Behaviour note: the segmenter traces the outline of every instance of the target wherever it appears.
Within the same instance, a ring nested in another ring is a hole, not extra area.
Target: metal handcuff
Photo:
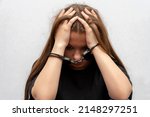
[[[91,52],[88,48],[87,50],[83,52],[82,57],[78,60],[74,60],[70,58],[66,57],[63,58],[63,60],[67,60],[65,61],[69,62],[73,64],[77,64],[80,63],[84,60],[90,60],[91,56],[91,55],[90,51]]]
[[[100,44],[98,43],[90,49],[87,49],[87,50],[83,52],[81,59],[77,60],[74,60],[68,57],[63,56],[55,53],[50,53],[49,56],[58,58],[65,61],[66,62],[74,64],[76,64],[80,63],[84,60],[91,60],[92,56],[91,55],[92,50],[97,46]]]

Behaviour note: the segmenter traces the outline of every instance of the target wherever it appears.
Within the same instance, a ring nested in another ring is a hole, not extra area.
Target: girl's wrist
[[[63,56],[64,54],[65,49],[66,47],[64,45],[60,44],[54,44],[53,48],[51,52],[54,53],[58,54]]]
[[[87,47],[88,45],[89,49],[96,45],[98,42],[99,41],[92,41],[94,42],[90,42],[88,43],[87,41]]]
[[[98,43],[96,44],[90,48],[91,53],[94,49],[95,48],[101,44]]]
[[[98,53],[102,55],[102,54],[106,54],[106,53],[103,48],[99,45],[98,45],[93,48],[92,53],[95,55]]]

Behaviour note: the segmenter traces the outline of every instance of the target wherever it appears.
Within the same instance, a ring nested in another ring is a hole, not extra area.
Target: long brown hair
[[[107,31],[97,10],[87,5],[79,4],[73,4],[64,9],[66,10],[65,11],[69,9],[71,7],[73,7],[76,12],[73,17],[76,16],[78,16],[85,20],[81,13],[81,11],[83,11],[86,7],[89,11],[93,10],[96,14],[98,18],[96,18],[90,15],[91,20],[92,18],[92,23],[90,23],[89,24],[96,36],[98,41],[99,42],[101,46],[107,54],[121,66],[125,69],[124,65],[123,64],[117,55],[112,47],[108,38],[108,34]],[[31,84],[34,79],[40,72],[44,66],[53,47],[55,40],[55,32],[56,32],[58,27],[61,22],[67,19],[67,20],[71,19],[71,17],[65,16],[58,18],[58,15],[57,15],[52,27],[50,36],[49,37],[44,49],[41,55],[36,61],[33,66],[31,70],[31,72],[26,83],[25,90],[25,94],[24,98],[25,100],[29,99],[30,91]],[[72,26],[71,31],[81,32],[85,32],[85,30],[82,24],[77,20],[77,22],[76,20]],[[91,24],[93,23],[96,24],[97,28],[97,31]]]

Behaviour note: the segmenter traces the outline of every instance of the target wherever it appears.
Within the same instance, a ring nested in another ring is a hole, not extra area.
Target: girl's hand
[[[86,21],[79,17],[78,16],[78,20],[82,23],[85,28],[86,34],[86,40],[88,48],[92,48],[94,46],[98,43],[98,41],[96,37],[96,36],[93,31],[89,25]],[[91,20],[89,16],[87,14],[93,15],[96,19],[97,17],[93,10],[92,12],[88,11],[85,7],[85,10],[81,12],[81,13],[86,20],[88,21],[89,20],[90,21]],[[91,24],[94,28],[94,29],[98,31],[97,26],[95,24]]]
[[[68,46],[70,35],[70,30],[73,23],[77,20],[77,15],[75,18],[74,16],[71,20],[70,18],[70,21],[66,20],[60,24],[56,32],[55,39],[55,45],[57,45],[57,46],[66,48],[67,44]],[[65,10],[62,10],[58,17],[59,18],[63,16],[73,16],[74,15],[76,11],[74,10],[72,9],[74,8],[72,8],[68,9],[65,13]]]

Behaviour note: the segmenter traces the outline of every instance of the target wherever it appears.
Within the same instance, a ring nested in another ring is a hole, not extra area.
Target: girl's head
[[[69,16],[65,16],[59,17],[58,18],[59,14],[57,15],[55,20],[52,26],[51,33],[43,51],[41,55],[37,60],[33,66],[30,74],[26,84],[25,93],[25,99],[27,99],[29,98],[31,81],[38,75],[44,66],[47,60],[55,42],[55,35],[60,23],[64,21],[65,20],[69,20],[73,17],[76,16],[77,16],[85,20],[86,22],[86,19],[82,16],[81,12],[84,11],[85,8],[89,10],[90,11],[94,11],[97,17],[96,18],[91,15],[89,15],[89,16],[91,20],[87,22],[92,29],[96,36],[98,42],[105,52],[116,62],[123,67],[124,67],[122,63],[113,49],[109,41],[107,31],[97,10],[87,5],[79,4],[73,4],[63,9],[66,11],[70,8],[72,7],[76,12],[72,17]],[[76,50],[75,53],[77,53],[73,55],[70,51],[69,49],[71,49],[68,45],[65,51],[65,55],[71,58],[76,60],[81,58],[81,53],[87,48],[85,40],[85,30],[83,25],[77,20],[72,24],[71,31],[71,35],[70,33],[71,41],[69,42],[70,46],[72,43],[75,44],[76,44],[76,42],[75,40],[79,41],[80,45],[76,45],[79,46],[82,45],[78,50],[76,46],[75,48]],[[90,63],[86,62],[82,65],[79,65],[82,69],[86,67],[86,66]],[[97,29],[96,31],[94,27],[93,28],[93,23],[96,25]],[[77,66],[73,66],[73,67],[78,69]],[[78,38],[74,38],[76,35]],[[77,36],[78,33],[80,37]]]
[[[77,12],[72,16],[65,16],[59,17],[59,14],[57,15],[54,23],[52,27],[52,30],[51,35],[48,42],[49,48],[50,49],[46,48],[47,49],[45,50],[50,52],[53,47],[55,40],[55,33],[56,33],[60,23],[61,23],[66,20],[70,20],[73,17],[77,16],[85,20],[86,22],[87,18],[86,20],[81,13],[83,11],[86,9],[89,11],[93,11],[95,13],[96,17],[92,16],[94,15],[89,15],[89,16],[91,20],[90,23],[88,20],[87,22],[93,30],[96,36],[98,41],[104,50],[110,55],[111,55],[110,52],[111,54],[109,47],[110,49],[110,44],[108,38],[107,32],[103,23],[96,9],[93,8],[87,5],[77,4],[73,4],[64,9],[66,11],[67,11],[71,8]],[[70,41],[65,51],[65,56],[66,56],[76,61],[83,59],[82,58],[82,53],[87,49],[85,33],[85,29],[81,22],[78,20],[77,20],[72,24],[70,36]],[[83,63],[77,64],[71,64],[71,67],[78,70],[86,68],[89,63],[90,62],[85,60],[81,62]],[[97,29],[94,28],[92,24],[94,23],[97,27]],[[47,51],[46,53],[48,54]]]
[[[110,53],[110,49],[109,47],[111,46],[108,39],[108,35],[105,27],[100,16],[101,15],[99,15],[97,10],[87,5],[79,4],[73,4],[69,6],[64,9],[66,11],[72,7],[76,12],[73,16],[69,17],[71,16],[65,16],[59,17],[58,18],[59,14],[57,15],[55,20],[53,24],[51,34],[48,42],[49,44],[50,45],[51,45],[49,49],[51,50],[54,44],[55,40],[55,34],[60,23],[66,20],[70,20],[72,17],[77,16],[85,20],[86,22],[86,20],[81,13],[83,11],[86,9],[89,11],[94,11],[97,17],[93,17],[93,15],[89,15],[89,16],[91,20],[87,22],[93,30],[96,36],[98,41],[101,45],[104,50],[110,54],[111,52]],[[71,28],[71,32],[81,33],[85,33],[85,29],[83,25],[82,25],[80,21],[76,20],[73,24]],[[93,23],[97,26],[98,30],[95,30],[95,29],[92,24]]]

